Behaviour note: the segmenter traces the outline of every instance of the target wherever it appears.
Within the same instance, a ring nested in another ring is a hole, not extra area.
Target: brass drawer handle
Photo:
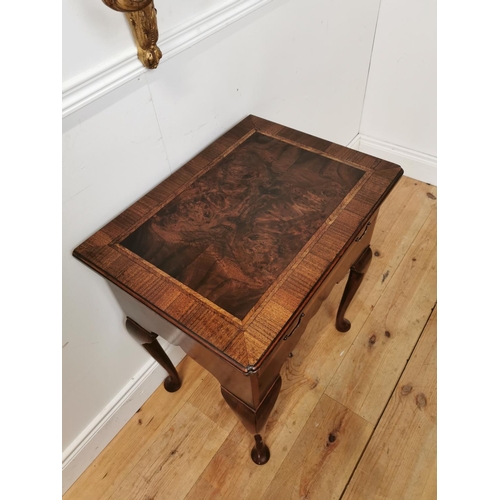
[[[283,339],[285,342],[289,337],[293,336],[292,335],[297,329],[300,325],[302,319],[305,315],[305,313],[301,313],[299,320],[297,324],[290,333],[286,335]]]
[[[368,222],[363,233],[364,234],[362,234],[355,239],[355,242],[359,242],[363,237],[366,233],[368,229],[368,228],[371,224],[371,222]]]

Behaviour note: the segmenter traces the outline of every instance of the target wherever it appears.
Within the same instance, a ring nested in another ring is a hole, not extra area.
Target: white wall
[[[436,68],[437,60],[436,37],[436,0],[382,0],[381,2],[360,129],[361,134],[377,141],[368,141],[373,149],[365,152],[373,153],[378,148],[380,156],[384,155],[383,149],[394,149],[407,155],[416,152],[416,158],[430,165],[437,155],[437,120],[436,99],[437,89]]]
[[[380,0],[275,0],[261,3],[262,7],[160,64],[158,69],[144,73],[89,104],[83,106],[63,120],[63,404],[63,446],[66,459],[65,487],[69,486],[159,383],[163,375],[157,369],[153,374],[148,356],[125,332],[123,315],[106,281],[71,256],[71,251],[85,239],[248,114],[255,114],[342,144],[348,144],[358,133],[378,8]],[[76,80],[85,81],[84,74],[100,75],[96,68],[104,66],[113,71],[113,60],[122,61],[122,44],[134,48],[123,16],[99,4],[90,6],[86,0],[69,0],[65,3],[63,42],[66,83]],[[168,9],[178,13],[177,22],[189,23],[188,2],[156,0],[161,28],[169,23]],[[223,6],[258,5],[254,0],[219,2]],[[207,2],[189,3],[198,10]],[[173,358],[178,361],[182,354],[174,349]],[[143,384],[136,391],[137,379]]]
[[[65,0],[62,5],[63,27],[63,79],[66,84],[92,73],[98,68],[106,67],[125,57],[136,54],[136,48],[126,16],[119,13],[107,7],[100,1]],[[167,35],[180,29],[199,15],[211,13],[214,9],[234,2],[230,0],[204,0],[174,1],[156,0],[157,16],[160,35],[160,39],[164,39]]]

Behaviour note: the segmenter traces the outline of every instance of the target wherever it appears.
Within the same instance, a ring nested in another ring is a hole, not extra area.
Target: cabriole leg
[[[126,322],[126,326],[128,331],[161,366],[166,370],[169,375],[164,382],[164,388],[169,392],[176,392],[181,386],[181,381],[174,365],[157,340],[158,335],[153,332],[147,331],[133,320],[127,317]]]
[[[261,434],[266,424],[268,418],[276,402],[281,386],[282,381],[279,375],[271,388],[262,400],[255,410],[221,386],[222,395],[229,406],[237,416],[245,427],[254,437],[256,443],[251,452],[251,459],[258,465],[263,465],[269,461],[270,455],[270,451],[268,447],[264,442]]]
[[[372,252],[369,245],[363,252],[351,268],[348,280],[340,303],[336,319],[336,327],[339,332],[346,332],[351,328],[351,323],[345,317],[345,313],[361,283],[366,272],[370,264],[372,257]]]

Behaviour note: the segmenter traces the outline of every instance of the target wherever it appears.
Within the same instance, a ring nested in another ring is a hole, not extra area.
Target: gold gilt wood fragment
[[[138,51],[138,57],[144,66],[149,69],[155,69],[158,65],[162,55],[161,51],[156,44],[158,40],[158,31],[156,15],[156,10],[154,6],[153,0],[102,0],[106,5],[114,10],[121,12],[125,12],[132,28],[136,42]]]

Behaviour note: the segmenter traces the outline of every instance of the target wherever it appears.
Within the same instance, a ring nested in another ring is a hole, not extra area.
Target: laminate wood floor
[[[249,454],[254,441],[223,401],[217,381],[187,356],[178,367],[184,385],[176,394],[167,393],[161,385],[150,398],[67,492],[63,500],[134,499],[150,500],[215,499],[319,499],[368,500],[435,499],[436,493],[436,187],[403,177],[381,209],[372,242],[374,258],[362,284],[347,313],[353,327],[345,335],[335,330],[334,319],[345,282],[339,284],[325,301],[282,370],[283,387],[267,426],[266,440],[271,450],[271,460],[264,466],[254,465]]]

